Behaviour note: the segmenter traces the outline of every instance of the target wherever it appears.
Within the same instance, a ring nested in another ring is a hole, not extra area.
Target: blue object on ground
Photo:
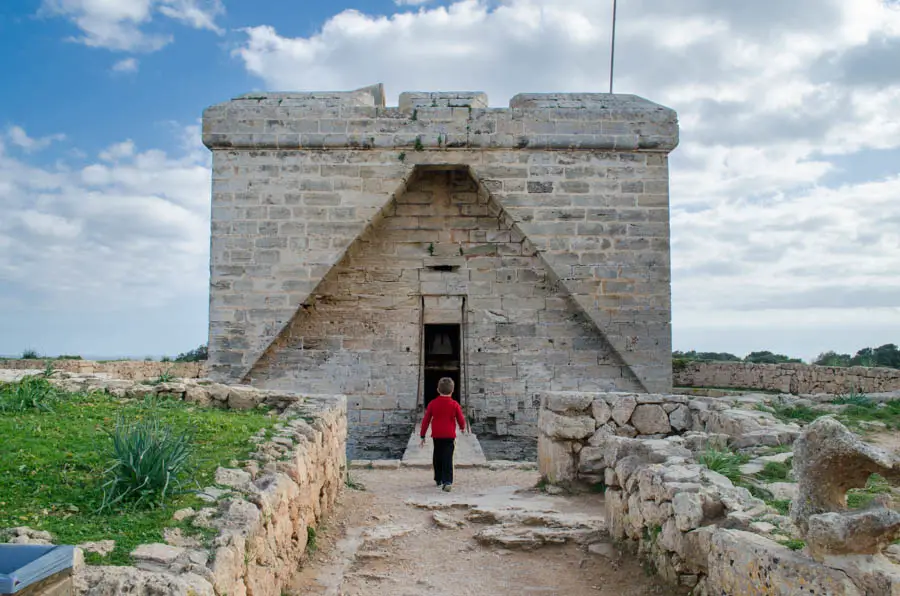
[[[0,544],[0,595],[14,594],[39,581],[65,570],[74,567],[74,546]]]

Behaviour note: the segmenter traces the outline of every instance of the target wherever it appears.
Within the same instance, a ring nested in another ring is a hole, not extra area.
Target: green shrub
[[[787,499],[781,500],[772,500],[766,501],[767,505],[768,505],[777,511],[782,515],[786,516],[789,515],[791,503],[791,500]]]
[[[112,442],[109,453],[112,464],[104,473],[106,481],[103,485],[103,501],[99,511],[106,511],[122,506],[135,508],[162,506],[169,497],[181,493],[186,482],[192,450],[192,438],[189,433],[179,433],[172,427],[161,422],[154,412],[141,419],[129,420],[120,417],[110,435]]]
[[[793,421],[810,422],[822,416],[826,415],[826,412],[815,410],[807,406],[792,406],[774,403],[771,407],[772,412],[776,417],[788,422]]]
[[[27,349],[22,353],[21,359],[39,359],[40,357],[37,351],[31,349]]]
[[[852,489],[847,492],[847,506],[852,509],[859,509],[867,506],[874,500],[877,495],[886,494],[890,494],[892,490],[890,484],[881,476],[877,474],[872,474],[868,480],[865,488],[859,489]]]
[[[788,481],[788,479],[791,468],[790,464],[778,462],[767,462],[764,467],[763,470],[756,474],[756,477],[767,483]]]
[[[672,363],[672,369],[674,373],[680,372],[686,369],[689,361],[684,358],[673,358]]]
[[[195,349],[188,352],[179,354],[175,359],[176,362],[195,362],[206,361],[208,358],[208,347],[204,344]]]
[[[748,461],[748,457],[727,451],[721,451],[713,449],[708,449],[698,456],[697,460],[711,470],[721,474],[734,482],[740,481],[742,474],[739,467]]]
[[[873,404],[872,400],[866,395],[854,390],[852,390],[846,394],[840,394],[830,402],[833,404],[844,405],[848,405],[868,407]]]
[[[58,399],[58,393],[56,389],[48,380],[48,374],[27,376],[16,382],[0,384],[0,412],[6,413],[13,412],[20,412],[33,409],[49,412],[53,410],[53,405]]]
[[[790,549],[795,551],[803,549],[806,545],[804,541],[799,539],[789,539],[784,541],[780,542],[780,544]]]
[[[311,526],[307,526],[307,548],[309,552],[315,552],[317,549],[317,534],[316,530]]]

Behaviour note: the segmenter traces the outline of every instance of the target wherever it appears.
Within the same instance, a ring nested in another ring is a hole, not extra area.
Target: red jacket
[[[461,430],[465,430],[465,421],[460,405],[451,396],[439,396],[431,401],[426,409],[421,428],[420,436],[424,439],[430,422],[432,427],[432,438],[439,439],[456,439],[456,424],[458,423]]]

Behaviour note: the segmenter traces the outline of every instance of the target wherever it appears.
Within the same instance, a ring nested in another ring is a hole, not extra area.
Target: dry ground
[[[577,545],[546,546],[533,551],[508,550],[479,544],[472,537],[482,526],[470,523],[458,529],[444,529],[436,526],[429,511],[406,504],[408,498],[442,497],[432,483],[429,470],[399,469],[353,471],[353,480],[365,486],[366,491],[346,490],[335,513],[319,532],[317,552],[297,575],[285,594],[294,595],[361,596],[365,595],[416,596],[513,595],[626,596],[667,595],[673,591],[658,585],[656,578],[647,575],[637,560],[627,555],[614,555],[613,559],[589,553]],[[498,499],[509,499],[510,488],[531,489],[538,480],[537,473],[517,470],[495,471],[480,469],[457,470],[457,480],[452,498],[462,500],[496,493]],[[589,513],[602,516],[602,497],[598,495],[567,497],[548,497],[535,491],[533,496],[539,506],[547,507],[548,501],[561,513]],[[379,547],[375,558],[357,557],[363,531],[378,527],[406,527],[414,530]],[[462,520],[461,509],[449,513]]]

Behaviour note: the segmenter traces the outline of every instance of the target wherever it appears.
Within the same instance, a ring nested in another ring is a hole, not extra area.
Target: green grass
[[[867,395],[853,391],[848,393],[839,395],[831,401],[832,404],[843,405],[870,406],[873,402]]]
[[[762,471],[758,472],[755,477],[760,480],[767,483],[782,482],[788,481],[789,475],[791,469],[790,460],[786,463],[774,462],[767,462]]]
[[[351,490],[360,491],[365,491],[366,489],[364,485],[354,479],[351,475],[349,469],[346,475],[345,482],[345,486]]]
[[[312,553],[317,550],[317,533],[315,528],[311,526],[307,526],[307,550]]]
[[[891,486],[884,478],[877,474],[873,474],[868,480],[865,488],[859,489],[851,489],[847,494],[847,504],[850,509],[857,509],[866,507],[879,495],[892,493]]]
[[[803,549],[806,545],[805,541],[798,539],[788,539],[779,543],[791,550],[797,551]]]
[[[190,468],[196,487],[213,485],[215,469],[232,461],[246,459],[253,448],[248,439],[257,431],[274,426],[275,418],[259,410],[243,412],[201,408],[181,402],[152,399],[133,401],[120,400],[105,394],[62,394],[51,412],[33,409],[20,412],[0,412],[0,479],[0,528],[26,525],[37,529],[50,531],[61,544],[76,544],[87,541],[116,539],[116,550],[101,561],[106,564],[130,564],[129,553],[140,543],[161,542],[163,527],[183,527],[170,516],[179,508],[209,506],[192,493],[175,496],[164,507],[137,511],[117,509],[111,513],[97,513],[103,499],[103,473],[109,466],[108,448],[111,444],[109,433],[119,416],[138,419],[155,413],[163,423],[192,433],[194,452]],[[92,557],[91,562],[100,562],[99,557]]]
[[[728,478],[734,482],[740,481],[742,474],[739,467],[749,461],[749,457],[731,452],[712,449],[707,449],[697,457],[698,462],[706,466],[711,470],[719,473]]]
[[[838,419],[852,428],[858,428],[861,421],[871,422],[881,422],[885,424],[887,428],[893,430],[900,429],[900,400],[891,400],[879,404],[871,401],[848,406],[838,415]]]
[[[791,500],[787,499],[782,500],[772,500],[766,501],[767,505],[768,505],[774,509],[780,514],[785,516],[789,515],[790,510]]]
[[[767,448],[765,452],[766,454],[771,455],[789,452],[793,451],[793,444],[788,444],[786,445],[780,445]]]
[[[808,423],[822,416],[827,415],[827,412],[819,411],[807,406],[793,406],[775,403],[771,405],[768,411],[772,412],[776,417],[786,422],[803,422]]]

